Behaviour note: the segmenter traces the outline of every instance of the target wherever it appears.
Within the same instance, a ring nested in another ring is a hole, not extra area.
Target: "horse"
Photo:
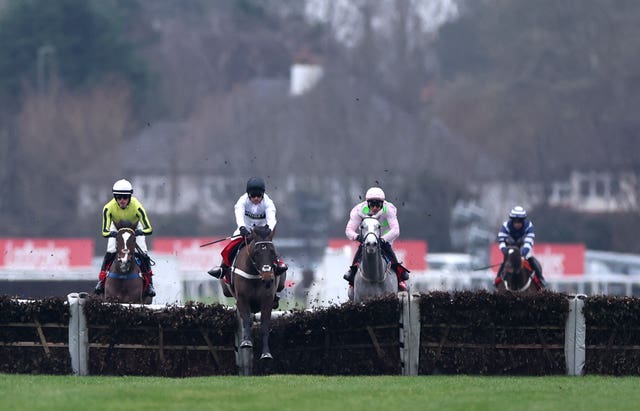
[[[104,301],[123,303],[135,303],[150,304],[153,298],[149,296],[143,296],[144,283],[139,265],[135,258],[136,244],[135,227],[130,222],[120,222],[115,224],[117,229],[116,242],[116,257],[109,269],[105,283]]]
[[[359,227],[360,233],[362,240],[362,257],[354,281],[353,288],[349,290],[349,297],[355,302],[360,302],[368,298],[394,293],[397,291],[397,279],[395,273],[391,270],[390,263],[383,256],[380,244],[381,228],[378,220],[371,217],[365,217],[362,221]]]
[[[273,233],[267,226],[256,226],[252,231],[250,239],[246,245],[239,250],[231,269],[231,284],[220,281],[226,296],[233,296],[236,301],[236,309],[241,319],[243,332],[242,338],[240,342],[240,348],[252,348],[251,329],[253,324],[251,314],[261,312],[262,353],[260,359],[273,359],[269,345],[269,336],[272,311],[276,292],[282,290],[286,281],[286,273],[276,276],[275,274],[276,254],[275,247],[272,241]]]
[[[498,284],[497,289],[498,293],[507,291],[525,294],[535,294],[541,290],[533,280],[534,271],[531,268],[528,263],[525,263],[520,251],[520,247],[516,245],[508,245],[502,275],[503,281]]]

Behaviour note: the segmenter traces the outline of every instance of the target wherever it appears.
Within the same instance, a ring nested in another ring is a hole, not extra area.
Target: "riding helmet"
[[[378,187],[372,187],[367,190],[365,197],[366,200],[380,200],[384,201],[385,199],[385,195],[384,191],[380,188]]]
[[[113,194],[116,195],[132,195],[133,193],[133,189],[131,183],[125,179],[121,179],[121,180],[116,181],[113,186]]]
[[[263,179],[258,177],[251,177],[247,182],[246,191],[248,194],[257,192],[264,193],[265,191],[265,183]]]
[[[513,207],[509,214],[509,218],[514,219],[526,219],[527,217],[527,213],[525,209],[521,206],[517,206]]]

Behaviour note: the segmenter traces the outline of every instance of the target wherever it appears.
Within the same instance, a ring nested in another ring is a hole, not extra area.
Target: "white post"
[[[582,376],[584,372],[586,344],[586,325],[583,311],[585,294],[579,294],[570,298],[569,303],[569,314],[567,318],[565,330],[565,355],[567,375],[576,376]]]
[[[67,295],[71,317],[69,321],[68,334],[69,350],[71,358],[71,363],[74,374],[83,376],[88,375],[88,332],[86,322],[86,318],[84,314],[84,304],[87,293],[71,293]]]
[[[402,370],[402,375],[407,375],[414,376],[418,375],[420,340],[420,321],[419,298],[414,298],[407,292],[399,292],[398,296],[402,304],[399,323],[400,327],[399,343],[400,347],[400,358]]]

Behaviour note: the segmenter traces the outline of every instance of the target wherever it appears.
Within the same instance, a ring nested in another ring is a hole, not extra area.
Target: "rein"
[[[522,288],[513,290],[509,288],[509,284],[505,279],[504,281],[508,290],[511,291],[519,292],[527,290],[531,285],[533,272],[528,278],[527,282]]]
[[[248,244],[245,239],[245,248],[250,261],[251,266],[259,273],[257,274],[251,274],[234,266],[232,272],[244,278],[252,280],[261,280],[262,278],[261,273],[260,275],[261,270],[257,266],[257,264],[254,259],[250,250],[249,244],[251,244],[250,241]],[[257,241],[252,244],[253,248],[250,249],[253,250],[257,245],[262,244],[273,244],[273,241]]]
[[[108,272],[107,275],[108,278],[111,278],[123,280],[127,280],[141,278],[141,274],[139,273],[120,274],[111,272]]]

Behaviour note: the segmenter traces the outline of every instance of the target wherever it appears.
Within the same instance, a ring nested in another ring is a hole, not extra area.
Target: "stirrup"
[[[152,283],[149,283],[149,284],[145,292],[146,297],[147,296],[154,297],[156,296],[156,292],[155,291]]]
[[[355,276],[355,274],[352,274],[350,270],[348,272],[343,275],[343,279],[347,281],[351,284],[353,283]]]
[[[99,295],[103,294],[105,290],[104,285],[99,279],[98,283],[94,289],[94,293],[98,295]]]

